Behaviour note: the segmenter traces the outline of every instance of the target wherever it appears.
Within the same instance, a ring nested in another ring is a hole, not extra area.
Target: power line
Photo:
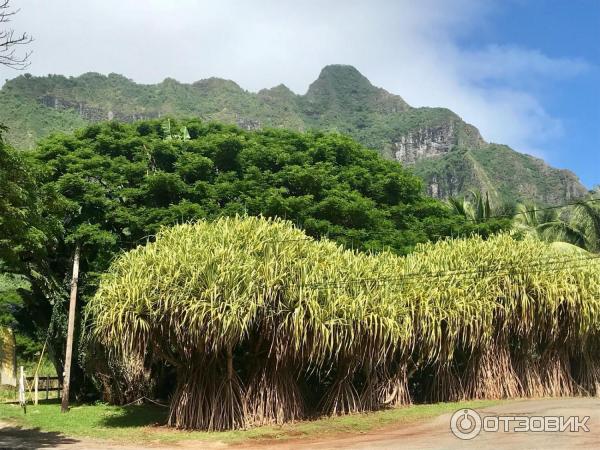
[[[587,262],[600,259],[600,255],[587,257],[565,258],[549,259],[543,262],[539,262],[525,267],[521,265],[509,264],[492,268],[468,269],[461,269],[433,272],[414,272],[392,277],[365,278],[342,281],[322,282],[302,284],[295,284],[301,287],[315,287],[319,288],[338,287],[354,284],[367,283],[377,283],[383,281],[396,281],[403,282],[412,279],[442,278],[446,277],[462,275],[481,275],[495,272],[499,273],[503,272],[509,275],[511,274],[510,270],[520,269],[522,274],[528,274],[522,270],[529,270],[529,273],[535,272],[536,267],[542,271],[559,271],[565,269],[572,269],[586,266]],[[562,265],[569,262],[576,262],[581,264],[575,266],[555,268],[551,266]]]
[[[571,206],[575,206],[582,203],[589,203],[600,202],[600,198],[597,199],[581,200],[575,202],[541,208],[535,208],[522,211],[515,212],[514,214],[503,214],[490,216],[482,219],[466,218],[467,221],[484,222],[491,219],[502,218],[513,218],[518,215],[526,214],[543,211],[552,210],[563,208]]]
[[[520,268],[523,266],[518,266],[514,264],[506,264],[503,266],[497,266],[493,268],[483,269],[484,268],[476,269],[472,268],[468,269],[456,269],[444,270],[433,272],[416,272],[408,273],[394,277],[384,277],[387,279],[402,279],[418,277],[420,278],[427,277],[442,277],[455,275],[472,274],[478,274],[493,271],[515,268]],[[599,259],[600,255],[594,256],[565,258],[549,257],[541,260],[532,265],[531,267],[537,267],[544,264],[553,264],[571,262],[575,262]],[[362,279],[357,279],[356,282],[365,281],[372,281],[380,278],[364,278]]]
[[[513,276],[520,275],[526,275],[535,273],[554,272],[558,272],[566,269],[560,267],[548,267],[544,268],[532,269],[507,272],[509,271],[498,271],[495,273],[488,273],[489,277],[496,278],[507,275]],[[370,285],[369,287],[392,285],[398,285],[410,282],[410,278],[405,280],[387,279],[382,279]],[[315,285],[313,286],[305,285],[308,289],[317,291],[322,290],[337,290],[347,286],[343,284],[328,286],[321,286]],[[569,267],[569,269],[577,269],[586,267],[588,264],[579,264]]]
[[[504,214],[494,215],[481,219],[469,218],[465,218],[466,221],[473,222],[484,222],[492,219],[505,218],[513,218],[518,215],[528,214],[543,211],[559,209],[571,206],[575,206],[582,203],[591,203],[600,202],[600,198],[595,199],[581,200],[579,201],[541,208],[535,208],[522,211],[518,211],[512,214]],[[305,241],[310,241],[319,242],[319,239],[311,237],[305,237],[307,238],[285,239],[282,240],[270,239],[263,241],[267,243],[300,242]],[[355,239],[349,238],[354,243]],[[335,243],[335,240],[331,241]]]

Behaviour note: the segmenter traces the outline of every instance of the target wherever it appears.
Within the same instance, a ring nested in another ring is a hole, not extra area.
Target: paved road
[[[510,449],[520,450],[533,449],[600,449],[600,398],[574,398],[566,399],[523,400],[505,403],[476,411],[483,416],[590,416],[586,424],[590,432],[489,432],[483,431],[476,437],[471,440],[459,440],[450,431],[451,414],[442,415],[434,419],[356,436],[329,438],[321,440],[291,440],[286,442],[249,444],[237,447],[245,449],[255,448],[263,450],[320,449],[459,449],[497,450]],[[67,449],[136,450],[149,447],[123,445],[90,439],[65,437],[60,434],[18,429],[0,421],[0,448],[48,448]],[[158,446],[151,448],[178,448],[182,449],[216,447],[224,447],[224,445],[190,441],[183,441],[175,445],[162,447]]]

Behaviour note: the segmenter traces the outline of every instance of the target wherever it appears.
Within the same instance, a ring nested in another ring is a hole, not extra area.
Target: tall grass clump
[[[141,372],[168,365],[176,371],[176,384],[171,394],[169,424],[176,427],[221,430],[268,423],[282,423],[317,414],[342,414],[408,404],[413,401],[447,401],[468,398],[507,398],[546,395],[600,394],[598,335],[600,323],[600,263],[586,254],[564,255],[549,245],[532,238],[519,241],[506,234],[484,240],[478,237],[449,240],[421,246],[406,258],[385,252],[376,255],[352,252],[326,240],[315,241],[286,221],[247,217],[180,225],[160,232],[155,241],[120,256],[103,278],[99,290],[87,307],[91,342],[113,361],[135,361]]]

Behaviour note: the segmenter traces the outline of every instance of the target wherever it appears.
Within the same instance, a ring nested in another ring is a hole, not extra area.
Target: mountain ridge
[[[383,156],[410,166],[424,181],[429,195],[441,198],[464,195],[472,189],[488,192],[494,201],[529,201],[551,205],[567,202],[585,195],[588,191],[571,171],[553,168],[537,158],[517,152],[506,146],[486,142],[476,127],[463,121],[458,115],[446,108],[412,107],[400,96],[374,85],[354,67],[346,65],[327,65],[303,94],[296,94],[283,84],[254,93],[245,90],[233,81],[212,77],[187,84],[168,77],[158,84],[141,84],[115,73],[104,75],[92,72],[69,78],[59,75],[36,77],[27,74],[7,81],[0,91],[0,122],[9,126],[8,141],[19,147],[26,148],[33,146],[35,141],[55,131],[71,131],[87,124],[103,120],[131,121],[166,116],[193,116],[235,124],[249,130],[265,127],[288,128],[303,131],[314,129],[349,134],[364,145],[375,149]]]

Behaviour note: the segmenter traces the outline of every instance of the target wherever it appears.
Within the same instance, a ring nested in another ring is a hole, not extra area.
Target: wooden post
[[[19,405],[25,408],[26,403],[25,392],[25,384],[24,367],[22,366],[20,367],[19,388]]]
[[[80,247],[78,245],[75,250],[73,261],[73,271],[71,285],[69,312],[68,320],[67,341],[63,379],[63,387],[61,407],[61,412],[65,413],[69,411],[69,397],[70,379],[72,352],[74,332],[76,305],[77,291],[79,271]]]
[[[34,405],[38,405],[39,396],[38,395],[38,389],[39,377],[36,372],[36,374],[34,378]]]
[[[49,377],[47,374],[46,379],[46,400],[49,400]]]

